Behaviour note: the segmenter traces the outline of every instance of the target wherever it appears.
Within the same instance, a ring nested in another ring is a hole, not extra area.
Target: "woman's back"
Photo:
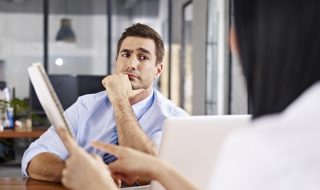
[[[255,120],[250,128],[246,128],[231,135],[225,143],[217,164],[213,184],[211,189],[220,190],[235,190],[288,189],[320,189],[320,150],[319,146],[320,142],[320,81],[310,88],[304,93],[285,110],[280,114],[263,117]]]

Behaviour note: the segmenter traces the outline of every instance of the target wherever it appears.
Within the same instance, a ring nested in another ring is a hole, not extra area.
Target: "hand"
[[[101,158],[96,155],[91,155],[78,146],[65,129],[61,128],[57,128],[57,132],[69,153],[69,157],[66,161],[66,166],[62,173],[62,183],[68,188],[77,190],[96,189],[117,189],[117,188],[111,176],[107,165],[103,162]]]
[[[114,155],[118,158],[115,162],[109,164],[109,168],[113,175],[118,177],[129,185],[133,184],[139,176],[148,176],[153,179],[157,178],[155,175],[161,166],[161,161],[155,157],[148,154],[143,153],[130,148],[113,145],[109,144],[105,144],[101,142],[93,141],[92,146]]]
[[[116,73],[118,74],[113,74],[106,77],[102,80],[102,83],[104,87],[105,87],[108,94],[108,96],[111,102],[121,101],[124,100],[128,100],[131,102],[132,99],[137,96],[141,94],[146,90],[142,89],[133,90],[129,79],[127,75],[120,73]]]

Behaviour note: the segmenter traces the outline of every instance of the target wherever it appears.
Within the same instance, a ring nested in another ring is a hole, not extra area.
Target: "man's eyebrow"
[[[140,48],[137,49],[137,50],[147,54],[151,55],[150,51],[146,49],[140,47]]]
[[[129,53],[127,52],[131,53],[134,51],[132,50],[127,49],[123,49],[119,52],[123,53],[121,52]]]

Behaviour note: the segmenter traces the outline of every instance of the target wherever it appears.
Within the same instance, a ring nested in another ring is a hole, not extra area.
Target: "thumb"
[[[141,94],[145,92],[145,89],[136,89],[138,90],[133,90],[131,96],[132,97],[134,97]]]
[[[77,146],[77,145],[70,135],[67,131],[67,130],[62,127],[57,127],[56,130],[61,140],[65,146],[69,153],[70,155],[73,151]]]

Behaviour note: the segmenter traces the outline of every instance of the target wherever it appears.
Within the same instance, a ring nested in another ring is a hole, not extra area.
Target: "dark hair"
[[[119,40],[117,46],[117,56],[115,57],[118,57],[121,45],[124,39],[128,37],[139,37],[152,39],[154,41],[156,50],[155,55],[156,53],[156,62],[157,64],[162,62],[164,54],[164,45],[162,40],[159,34],[153,29],[147,25],[143,24],[137,23],[126,29],[125,32],[122,33],[122,35]]]
[[[235,28],[239,50],[240,58],[245,76],[247,81],[248,94],[252,102],[252,115],[256,117],[267,114],[281,112],[307,88],[320,79],[320,1],[316,0],[234,0],[233,5],[234,10]]]

